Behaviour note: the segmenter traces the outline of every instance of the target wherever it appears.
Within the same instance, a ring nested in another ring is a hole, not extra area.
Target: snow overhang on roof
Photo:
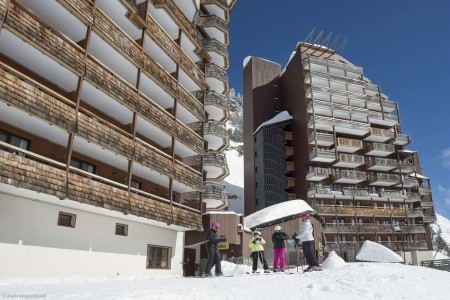
[[[254,135],[262,128],[266,126],[275,124],[283,122],[292,119],[292,117],[287,111],[283,111],[279,113],[274,117],[264,122],[254,131],[253,135]]]
[[[310,206],[303,200],[297,199],[299,200],[291,200],[287,201],[267,207],[252,214],[244,218],[244,225],[249,228],[263,227],[289,220],[296,218],[302,213],[306,211],[314,212],[314,209]]]
[[[429,177],[424,176],[418,173],[415,172],[408,175],[411,177],[422,179],[429,179]]]
[[[245,68],[252,58],[254,58],[264,61],[269,62],[275,64],[279,64],[272,61],[262,58],[254,56],[248,56],[244,58],[243,63],[243,68]]]

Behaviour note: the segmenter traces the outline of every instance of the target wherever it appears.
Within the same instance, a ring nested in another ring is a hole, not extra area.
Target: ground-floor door
[[[196,249],[186,248],[184,250],[183,270],[183,275],[184,277],[188,277],[195,276],[196,266],[196,261],[195,263],[196,257]]]

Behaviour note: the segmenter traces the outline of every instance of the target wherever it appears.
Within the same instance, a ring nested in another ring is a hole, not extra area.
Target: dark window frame
[[[75,228],[76,224],[76,214],[73,214],[60,211],[58,215],[58,219],[57,224],[59,226],[70,228]],[[70,222],[65,221],[67,220],[61,219],[64,217],[68,217],[70,218]]]
[[[1,129],[0,128],[0,133],[4,133],[2,134],[6,137],[4,142],[5,142],[13,146],[15,146],[28,151],[30,149],[31,141],[31,140],[24,138],[18,135],[12,133],[8,131]],[[19,141],[25,141],[26,143],[26,148],[20,147],[20,145],[16,145],[12,143],[13,138],[19,139]],[[22,152],[14,151],[12,152],[16,154],[24,157],[26,155]],[[11,152],[11,150],[6,149],[6,151]]]
[[[138,190],[142,190],[142,183],[143,182],[139,181],[132,179],[130,185],[131,187],[136,189]],[[133,186],[133,184],[137,184],[137,188],[136,186]]]
[[[147,248],[147,252],[146,267],[148,269],[171,269],[171,267],[172,247],[162,246],[158,245],[148,244]]]
[[[128,236],[128,225],[126,224],[116,223],[115,234],[115,235],[124,236]]]
[[[96,174],[96,165],[89,163],[83,160],[78,158],[72,157],[71,160],[70,164],[71,166],[79,169],[92,174]],[[93,171],[92,172],[88,171],[82,167],[84,166],[91,166],[93,167]],[[79,166],[74,166],[73,163],[77,163],[78,165]]]

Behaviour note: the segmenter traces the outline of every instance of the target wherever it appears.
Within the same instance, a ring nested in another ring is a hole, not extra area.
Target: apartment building
[[[0,251],[5,259],[0,262],[0,276],[171,274],[182,275],[185,231],[203,230],[202,214],[207,209],[219,209],[227,206],[226,190],[216,182],[228,175],[228,168],[223,151],[228,145],[224,124],[229,117],[227,97],[229,87],[226,69],[230,66],[227,47],[229,43],[228,22],[235,0],[0,0]]]
[[[436,220],[429,178],[423,175],[417,151],[405,149],[410,142],[410,135],[402,132],[398,104],[383,93],[381,87],[365,76],[362,68],[355,65],[328,47],[302,42],[296,46],[284,70],[278,63],[255,57],[248,57],[244,62],[244,105],[245,205],[245,215],[273,204],[298,198],[307,200],[326,221],[324,230],[325,252],[335,251],[348,261],[353,261],[359,248],[365,240],[375,241],[403,254],[406,260],[416,262],[431,253],[432,245],[430,224]]]

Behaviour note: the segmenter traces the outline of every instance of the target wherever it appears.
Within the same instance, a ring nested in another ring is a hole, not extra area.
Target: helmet
[[[309,220],[310,218],[309,214],[307,212],[303,212],[300,216],[303,222],[304,221]]]
[[[253,233],[254,236],[259,235],[261,235],[261,232],[257,230],[256,229]]]
[[[280,231],[281,229],[281,227],[277,225],[277,226],[274,227],[275,232],[276,231]]]
[[[219,229],[220,227],[220,223],[216,221],[213,221],[211,224],[211,228],[215,229]]]

